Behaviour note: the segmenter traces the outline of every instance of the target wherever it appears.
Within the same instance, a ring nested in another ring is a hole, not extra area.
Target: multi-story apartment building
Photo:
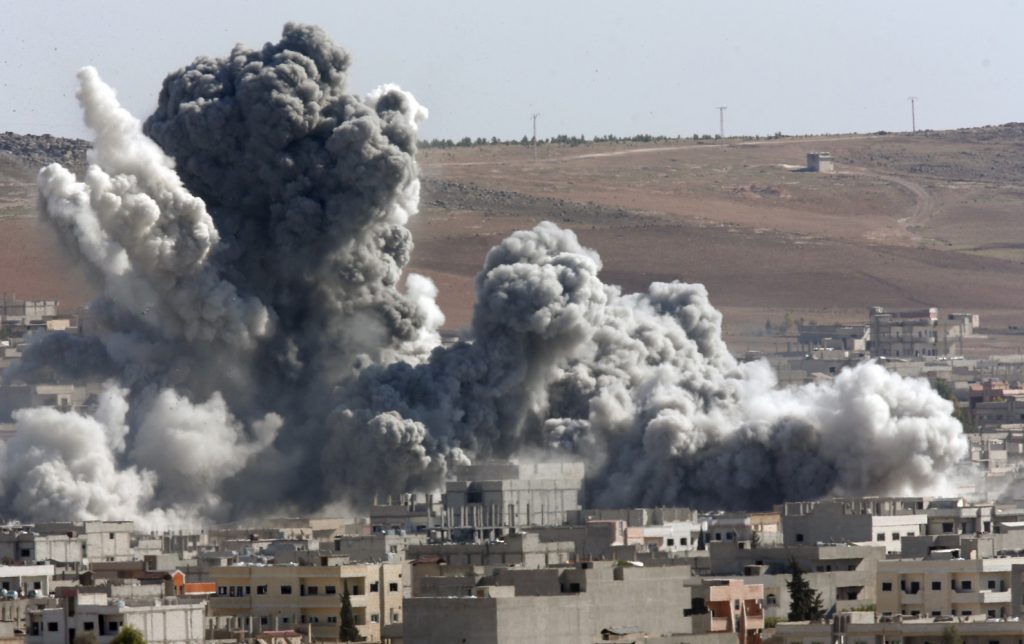
[[[362,636],[370,641],[379,641],[381,625],[402,622],[402,565],[397,563],[317,566],[228,566],[211,568],[208,575],[216,584],[218,594],[210,599],[208,614],[213,627],[249,633],[295,628],[309,631],[316,640],[336,640],[339,635],[342,596],[348,591],[356,624]]]
[[[585,470],[582,463],[568,462],[525,464],[502,462],[486,462],[455,468],[455,480],[447,482],[444,497],[444,512],[439,530],[446,535],[462,540],[478,538],[491,539],[505,534],[512,528],[561,525],[565,523],[570,512],[581,510]]]
[[[960,617],[983,616],[991,618],[1005,618],[1016,614],[1011,595],[1014,565],[1024,564],[1024,558],[959,559],[939,558],[939,553],[935,553],[935,557],[922,560],[890,560],[877,562],[876,587],[876,612],[883,616],[907,615],[929,617],[951,615]]]
[[[933,499],[928,502],[927,513],[928,521],[926,534],[930,535],[949,534],[964,534],[987,533],[992,532],[993,512],[993,505],[969,505],[961,498],[950,499]]]
[[[922,535],[926,533],[928,522],[925,499],[917,497],[903,498],[888,498],[866,497],[850,499],[833,499],[815,502],[801,502],[787,503],[782,506],[782,521],[783,537],[785,545],[801,545],[821,543],[872,543],[885,545],[888,553],[900,553],[902,537]]]
[[[407,598],[403,641],[409,644],[444,642],[543,642],[553,644],[586,644],[627,634],[634,640],[670,634],[708,633],[716,629],[734,642],[746,637],[755,638],[763,624],[758,587],[742,587],[730,582],[703,580],[692,576],[687,565],[637,567],[609,562],[583,562],[576,567],[527,570],[508,568],[472,586],[469,594]]]
[[[957,641],[963,644],[1019,644],[1024,634],[1024,623],[1017,621],[995,620],[983,618],[954,619],[947,616],[932,618],[876,619],[872,613],[856,612],[837,615],[832,622],[803,622],[781,623],[776,626],[774,642],[778,644],[823,644],[829,642],[841,642],[847,644],[936,644],[943,642]]]
[[[870,311],[870,325],[871,351],[874,356],[895,358],[922,357],[944,355],[939,338],[938,310],[934,307],[925,309],[904,311],[888,311],[881,307],[873,307]]]
[[[63,594],[60,607],[30,608],[28,612],[28,632],[25,640],[26,644],[73,644],[78,636],[94,635],[98,644],[108,644],[124,626],[130,625],[141,631],[147,642],[153,644],[202,644],[205,640],[204,612],[206,605],[204,601],[165,600],[135,601],[113,600],[105,594],[89,594],[70,591]]]

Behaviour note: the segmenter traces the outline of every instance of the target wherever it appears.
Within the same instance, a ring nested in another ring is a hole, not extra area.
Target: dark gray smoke
[[[443,321],[430,280],[402,273],[413,249],[406,222],[417,210],[416,127],[427,112],[408,93],[388,84],[361,98],[345,92],[349,57],[316,28],[288,25],[280,42],[255,51],[237,47],[224,59],[201,58],[166,78],[157,110],[143,125],[124,111],[93,69],[81,71],[79,101],[96,136],[89,170],[81,181],[56,164],[40,172],[41,208],[70,250],[80,257],[103,294],[91,307],[99,332],[95,339],[46,338],[30,348],[14,378],[110,379],[97,411],[90,415],[38,409],[18,411],[18,437],[7,446],[1,479],[7,507],[27,518],[132,517],[155,524],[283,511],[313,511],[337,502],[363,505],[376,493],[436,489],[453,463],[547,451],[583,459],[590,465],[592,501],[606,505],[672,504],[747,508],[830,493],[911,492],[935,486],[966,449],[950,407],[922,381],[902,379],[873,364],[844,372],[831,384],[781,390],[766,364],[737,365],[721,339],[721,319],[701,285],[656,283],[646,293],[625,295],[600,281],[601,260],[571,233],[548,223],[510,236],[490,252],[476,281],[477,302],[467,340],[442,349],[437,331]]]

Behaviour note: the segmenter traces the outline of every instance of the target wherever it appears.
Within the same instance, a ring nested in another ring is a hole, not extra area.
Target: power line
[[[534,160],[538,159],[537,158],[537,119],[540,114],[538,113],[532,113],[533,129],[533,138],[532,140],[533,144]]]
[[[719,106],[715,108],[718,109],[720,113],[720,138],[725,138],[724,119],[724,112],[727,108],[727,106]]]

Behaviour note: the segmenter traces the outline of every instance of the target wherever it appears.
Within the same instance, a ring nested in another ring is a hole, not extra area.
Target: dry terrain
[[[421,213],[410,224],[417,244],[411,268],[436,279],[451,329],[467,324],[472,306],[472,280],[488,248],[509,233],[547,219],[575,230],[583,242],[599,251],[604,261],[603,278],[628,290],[644,289],[652,280],[702,281],[726,316],[727,333],[735,349],[780,347],[786,339],[759,335],[767,319],[780,323],[788,311],[794,319],[864,321],[868,306],[915,307],[926,305],[979,312],[992,337],[975,343],[971,350],[1015,352],[1023,337],[996,333],[1024,322],[1024,126],[1012,125],[959,131],[713,142],[611,143],[539,146],[536,161],[530,148],[516,145],[424,150],[419,154],[424,181]],[[55,297],[71,307],[88,300],[88,290],[34,214],[33,167],[46,157],[12,150],[22,161],[0,154],[0,290],[35,297]],[[801,171],[807,151],[831,151],[839,172],[829,175]],[[69,153],[59,148],[50,157]]]

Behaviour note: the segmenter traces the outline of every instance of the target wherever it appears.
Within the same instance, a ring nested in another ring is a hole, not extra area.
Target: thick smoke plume
[[[92,337],[50,335],[33,344],[9,379],[108,380],[91,414],[30,408],[16,413],[17,434],[2,454],[0,488],[7,511],[26,519],[132,517],[153,525],[323,508],[338,502],[362,506],[376,493],[437,489],[452,464],[545,451],[587,461],[591,503],[600,505],[689,504],[702,507],[751,508],[834,493],[910,493],[936,486],[967,449],[951,407],[923,381],[904,379],[870,363],[845,371],[831,383],[780,389],[766,363],[738,364],[721,339],[722,319],[700,284],[654,283],[646,293],[626,294],[600,280],[601,260],[569,231],[548,223],[512,235],[490,251],[476,280],[477,306],[465,340],[442,348],[435,286],[421,275],[402,276],[413,246],[406,222],[417,211],[416,129],[427,112],[410,94],[388,84],[361,98],[345,92],[349,58],[317,28],[288,25],[280,42],[255,50],[236,47],[225,59],[201,58],[166,78],[156,112],[142,125],[122,108],[94,69],[81,71],[79,100],[95,138],[88,171],[80,180],[56,164],[39,176],[41,210],[95,281],[102,295],[91,305]]]

